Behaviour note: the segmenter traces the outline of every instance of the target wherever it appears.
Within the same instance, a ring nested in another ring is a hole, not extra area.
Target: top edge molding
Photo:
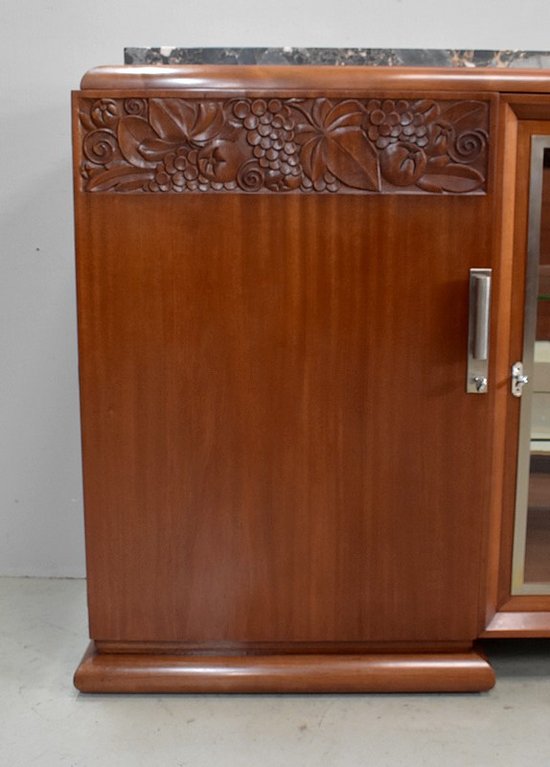
[[[537,69],[414,67],[317,66],[245,65],[182,65],[121,65],[96,67],[88,71],[81,80],[81,90],[122,91],[170,90],[177,89],[192,92],[205,92],[219,90],[234,92],[250,91],[254,92],[287,91],[295,93],[332,92],[349,93],[359,91],[380,89],[418,91],[476,89],[482,92],[523,92],[550,93],[550,71]]]

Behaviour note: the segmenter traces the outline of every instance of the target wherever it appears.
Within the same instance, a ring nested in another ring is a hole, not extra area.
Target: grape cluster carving
[[[252,101],[241,100],[234,104],[233,112],[246,131],[246,139],[251,148],[257,167],[255,177],[263,180],[268,189],[279,191],[297,189],[300,185],[303,171],[299,161],[298,147],[295,142],[294,121],[289,107],[279,99],[256,99]],[[253,161],[248,166],[249,173],[255,165]]]
[[[197,162],[198,158],[198,151],[181,146],[175,151],[167,153],[162,162],[156,170],[154,179],[149,183],[149,189],[154,192],[179,191],[187,190],[192,191],[207,191],[207,184],[199,179],[200,175]]]
[[[168,98],[82,99],[79,110],[82,141],[81,173],[84,191],[171,193],[202,192],[396,193],[403,191],[422,193],[483,193],[487,172],[489,110],[487,102],[396,98],[345,99],[293,98],[184,99]]]
[[[368,137],[378,149],[383,150],[392,143],[402,141],[415,144],[422,149],[429,143],[428,132],[425,122],[425,116],[421,111],[413,112],[408,101],[402,100],[397,101],[391,100],[370,100],[367,104],[367,112],[368,116],[366,132]]]

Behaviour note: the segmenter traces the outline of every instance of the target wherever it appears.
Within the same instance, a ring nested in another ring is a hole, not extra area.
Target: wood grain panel
[[[137,196],[80,194],[77,199],[80,345],[87,543],[91,632],[95,639],[130,641],[429,641],[471,639],[477,634],[482,520],[487,501],[490,453],[488,421],[491,397],[464,394],[469,266],[491,266],[491,197],[346,196]]]

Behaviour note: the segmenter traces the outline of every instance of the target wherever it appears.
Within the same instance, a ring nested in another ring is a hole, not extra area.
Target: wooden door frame
[[[494,361],[495,400],[493,446],[492,493],[489,521],[484,627],[481,637],[550,637],[550,596],[511,595],[512,558],[515,517],[515,498],[520,400],[510,397],[510,367],[513,361],[522,358],[525,278],[529,213],[529,172],[531,135],[550,132],[550,96],[523,94],[504,94],[501,100],[497,166],[499,170],[498,233],[498,275],[495,287],[498,298],[493,327],[495,356]]]

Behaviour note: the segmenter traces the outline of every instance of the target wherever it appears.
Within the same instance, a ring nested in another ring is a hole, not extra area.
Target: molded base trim
[[[493,618],[481,636],[483,638],[517,638],[521,637],[530,638],[546,638],[550,637],[550,611],[538,612],[533,611],[525,612],[516,611],[516,612],[501,611],[495,614]]]
[[[358,656],[382,653],[386,654],[449,653],[459,654],[472,650],[472,642],[412,642],[351,642],[333,641],[299,642],[294,641],[262,642],[245,641],[193,642],[164,641],[160,642],[148,641],[120,641],[94,640],[97,654],[131,654],[142,653],[150,655],[201,656],[209,655],[221,657],[232,656],[258,656],[301,655],[305,654],[316,655],[353,655]]]
[[[495,683],[494,673],[486,659],[474,651],[457,653],[383,653],[364,655],[341,655],[327,654],[244,656],[183,656],[160,654],[114,654],[98,653],[92,641],[75,674],[74,683],[81,692],[102,693],[354,693],[381,692],[476,692],[489,690]]]

